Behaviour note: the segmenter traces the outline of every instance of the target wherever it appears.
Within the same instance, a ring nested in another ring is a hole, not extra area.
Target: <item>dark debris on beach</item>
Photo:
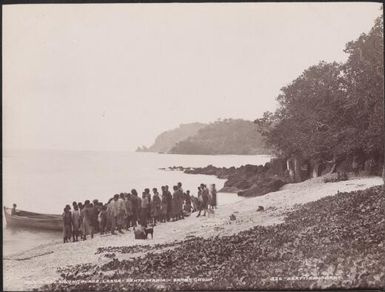
[[[195,237],[193,238],[187,239],[184,241],[177,241],[170,243],[163,244],[147,245],[122,246],[106,247],[104,247],[98,248],[95,254],[99,254],[108,252],[109,253],[114,252],[123,253],[121,254],[136,253],[143,252],[153,250],[158,250],[168,248],[172,248],[177,246],[185,242],[194,240],[197,238]]]
[[[201,238],[179,242],[175,248],[157,252],[150,250],[144,256],[125,260],[114,259],[101,266],[83,265],[75,267],[62,274],[62,280],[83,280],[82,284],[57,282],[44,286],[42,290],[101,291],[111,290],[128,291],[150,290],[223,289],[317,289],[346,287],[353,288],[381,288],[385,280],[384,248],[385,230],[385,203],[383,186],[347,193],[342,193],[305,204],[287,216],[284,223],[266,227],[258,226],[235,235],[205,239]],[[335,279],[314,279],[288,280],[284,277],[302,277],[306,275],[315,276],[335,276]],[[126,279],[170,279],[165,282],[127,282]],[[122,247],[118,252],[134,252],[136,247]],[[191,279],[185,282],[174,281],[186,277]],[[114,252],[113,248],[98,252]],[[195,281],[200,278],[210,281]]]

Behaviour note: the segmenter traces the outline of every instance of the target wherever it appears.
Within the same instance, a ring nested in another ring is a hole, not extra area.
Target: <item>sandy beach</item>
[[[30,290],[40,287],[45,284],[51,283],[60,278],[60,268],[81,264],[102,265],[112,260],[102,253],[97,253],[98,248],[147,245],[152,246],[160,244],[169,244],[167,248],[172,248],[173,244],[177,245],[177,242],[194,237],[207,237],[230,235],[251,228],[257,225],[266,226],[281,223],[287,213],[302,204],[320,199],[326,196],[334,195],[338,192],[346,192],[360,190],[383,184],[382,177],[353,178],[349,180],[331,183],[324,183],[323,178],[319,177],[301,183],[285,185],[280,191],[253,198],[247,198],[241,201],[222,206],[209,216],[197,218],[193,213],[190,217],[174,222],[163,223],[156,226],[154,230],[154,239],[142,240],[135,240],[132,231],[119,235],[96,235],[94,239],[85,241],[63,244],[62,239],[58,238],[57,242],[40,246],[22,253],[14,254],[4,259],[4,290]],[[150,250],[148,248],[138,249],[131,253],[124,253],[114,252],[117,259],[125,259],[142,255]],[[230,221],[229,217],[233,213],[236,217],[236,221]],[[258,206],[263,206],[265,211],[257,212]]]

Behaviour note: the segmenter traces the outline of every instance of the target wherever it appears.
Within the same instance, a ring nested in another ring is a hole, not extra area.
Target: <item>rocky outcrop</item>
[[[233,167],[229,168],[224,167],[220,168],[211,165],[201,168],[196,168],[170,167],[169,170],[178,170],[183,171],[188,174],[197,174],[214,175],[221,179],[227,179],[223,188],[219,191],[224,192],[236,192],[241,196],[247,196],[247,197],[263,195],[267,193],[279,190],[282,186],[291,181],[287,173],[285,160],[276,158],[263,165],[245,165],[238,168]]]
[[[225,192],[238,193],[238,195],[248,197],[259,196],[278,190],[287,183],[294,183],[303,181],[313,177],[317,177],[323,175],[332,175],[328,181],[335,181],[347,179],[349,175],[381,175],[383,170],[381,161],[373,157],[362,157],[358,159],[353,156],[336,158],[330,161],[315,160],[305,159],[299,156],[293,156],[287,159],[281,158],[274,158],[264,165],[245,165],[237,168],[233,167],[229,168],[219,168],[212,165],[198,168],[171,167],[168,169],[183,171],[188,174],[197,174],[214,175],[221,179],[226,179],[224,186],[220,191]]]
[[[279,190],[282,186],[286,184],[286,182],[279,178],[269,177],[268,178],[262,179],[256,182],[249,188],[243,191],[238,191],[238,195],[242,196],[249,197],[261,196],[265,194]]]

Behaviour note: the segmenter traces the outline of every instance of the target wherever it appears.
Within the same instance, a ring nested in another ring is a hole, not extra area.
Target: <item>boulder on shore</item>
[[[261,196],[270,192],[274,192],[279,190],[282,186],[286,184],[286,182],[279,178],[271,177],[260,180],[251,187],[246,190],[238,192],[238,195],[241,196],[250,197]]]

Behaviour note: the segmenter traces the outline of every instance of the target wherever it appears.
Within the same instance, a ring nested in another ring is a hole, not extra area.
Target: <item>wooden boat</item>
[[[61,215],[47,214],[43,214],[25,211],[21,210],[16,210],[16,215],[11,215],[12,209],[4,207],[4,212],[7,226],[29,228],[51,230],[56,230],[58,231],[63,230],[63,220]]]

